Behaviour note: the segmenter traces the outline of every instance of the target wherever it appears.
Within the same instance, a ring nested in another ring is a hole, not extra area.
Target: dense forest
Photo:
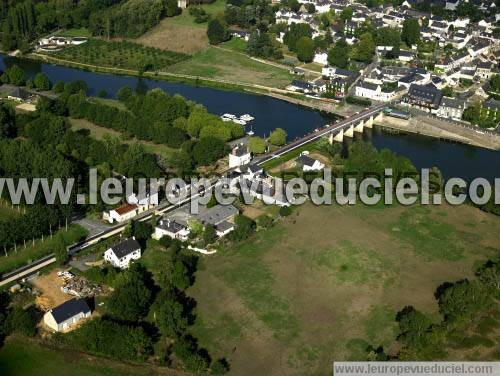
[[[14,0],[0,0],[0,24],[2,28],[2,47],[7,50],[18,48],[26,51],[29,47],[29,42],[38,36],[44,35],[60,29],[77,28],[88,28],[94,35],[110,37],[112,36],[137,37],[158,23],[164,16],[173,16],[180,13],[176,0],[48,0],[42,1],[26,0],[22,1]]]

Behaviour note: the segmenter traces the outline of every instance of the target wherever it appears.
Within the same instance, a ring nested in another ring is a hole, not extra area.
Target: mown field
[[[282,88],[289,84],[292,78],[287,69],[277,67],[269,65],[253,60],[248,56],[234,51],[212,46],[206,50],[196,53],[188,60],[173,65],[168,68],[169,72],[209,78],[214,78],[231,81],[237,83],[256,84],[266,86]]]
[[[126,365],[122,363],[83,354],[69,350],[61,351],[54,350],[41,345],[33,341],[17,337],[11,337],[6,342],[0,351],[0,374],[4,375],[15,376],[48,375],[61,376],[70,374],[74,376],[90,376],[149,375],[153,374],[160,375],[179,375],[183,373],[171,371],[167,369],[152,369],[141,366]]]
[[[229,249],[204,259],[204,269],[197,274],[197,282],[189,292],[197,301],[198,318],[194,333],[212,354],[229,354],[233,375],[263,374],[312,375],[329,374],[333,360],[365,360],[365,347],[383,345],[387,352],[396,351],[394,338],[396,331],[395,314],[406,305],[412,305],[437,320],[439,316],[433,293],[440,284],[472,276],[474,263],[486,259],[499,251],[498,236],[500,219],[468,206],[454,207],[404,207],[398,206],[379,208],[361,206],[347,207],[317,207],[307,203],[272,229],[260,232],[236,249]]]
[[[184,9],[181,15],[170,18],[166,18],[158,25],[134,41],[147,46],[159,48],[172,51],[190,54],[206,49],[209,45],[207,35],[206,37],[207,22],[203,23],[196,23],[194,16],[190,15],[188,10]],[[219,13],[224,11],[226,4],[226,0],[218,0],[211,4],[204,4],[200,6],[205,12],[213,17]]]

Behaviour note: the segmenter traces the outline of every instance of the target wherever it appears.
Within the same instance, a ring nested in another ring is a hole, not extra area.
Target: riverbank
[[[158,82],[176,83],[185,84],[192,87],[203,87],[230,92],[236,92],[272,98],[306,108],[315,110],[323,114],[332,114],[337,116],[348,117],[361,109],[361,107],[348,104],[343,104],[326,99],[318,99],[306,97],[300,94],[281,89],[254,84],[237,83],[221,79],[200,77],[166,72],[146,72],[141,75],[138,71],[120,68],[112,68],[64,60],[43,54],[30,54],[26,56],[30,61],[46,62],[55,67],[59,66],[77,69],[83,72],[100,73],[125,77],[137,77]],[[424,115],[413,118],[408,124],[386,116],[383,126],[410,133],[423,135],[443,140],[447,140],[494,150],[500,150],[500,137],[494,137],[487,134],[481,134],[479,130],[471,129],[442,120],[428,117]],[[329,120],[325,117],[323,122],[311,124],[309,128],[323,127]],[[295,135],[288,133],[292,137],[301,136],[308,127],[304,126],[303,130]],[[287,121],[284,113],[280,112],[279,117],[281,121]],[[217,109],[214,113],[225,113],[227,109]],[[258,128],[260,124],[256,123],[253,128]],[[221,107],[224,103],[219,103],[216,107]],[[249,112],[248,108],[242,111]]]
[[[304,95],[273,87],[255,84],[239,83],[233,81],[168,72],[147,72],[141,73],[136,70],[107,67],[71,61],[58,58],[49,55],[36,53],[31,53],[23,57],[36,61],[90,71],[91,72],[111,74],[129,76],[189,84],[189,85],[200,86],[230,91],[237,91],[259,95],[264,95],[268,96],[302,106],[344,117],[352,115],[354,112],[359,111],[361,107],[350,105],[346,105],[327,99],[317,99],[305,97]]]
[[[384,116],[382,120],[374,123],[376,125],[393,130],[397,132],[403,132],[416,134],[436,138],[444,141],[460,143],[497,151],[500,150],[500,134],[494,135],[489,134],[482,131],[468,128],[455,123],[451,123],[442,119],[420,114],[412,116],[409,120],[398,119],[393,117]]]

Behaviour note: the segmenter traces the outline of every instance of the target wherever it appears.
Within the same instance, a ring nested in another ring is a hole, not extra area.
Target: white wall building
[[[173,219],[167,218],[161,218],[158,222],[155,228],[155,231],[152,237],[158,240],[162,238],[163,236],[167,236],[173,239],[177,239],[183,241],[187,241],[190,233],[189,227]]]
[[[65,331],[69,329],[78,322],[83,319],[91,316],[91,311],[85,299],[72,299],[52,309],[44,314],[43,319],[44,324],[53,330],[59,332]]]
[[[114,266],[121,269],[125,269],[129,267],[131,261],[137,260],[141,258],[141,248],[139,243],[133,238],[129,238],[119,243],[114,245],[107,250],[104,255],[104,259],[109,262]]]
[[[242,166],[250,163],[251,159],[251,155],[248,149],[245,145],[241,144],[240,144],[235,147],[234,147],[229,155],[229,168],[233,168]]]

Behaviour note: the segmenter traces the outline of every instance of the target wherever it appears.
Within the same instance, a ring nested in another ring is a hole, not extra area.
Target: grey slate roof
[[[297,164],[301,165],[302,166],[307,166],[312,167],[314,164],[316,160],[306,155],[300,155],[296,160]]]
[[[441,102],[442,96],[442,92],[433,85],[429,85],[423,86],[421,85],[411,84],[408,94],[409,97],[426,103],[432,107],[437,108]]]
[[[139,243],[134,239],[130,238],[123,241],[112,246],[111,248],[115,254],[118,259],[120,259],[133,252],[141,248]]]
[[[175,234],[186,228],[186,226],[172,219],[164,218],[159,221],[157,225],[158,228],[162,229]]]
[[[465,101],[463,100],[447,97],[443,97],[441,102],[441,106],[446,107],[459,109],[463,109],[465,106]]]
[[[198,215],[197,214],[197,219],[204,225],[210,224],[217,225],[226,220],[238,214],[239,212],[237,208],[232,205],[217,205]]]
[[[90,309],[88,305],[84,299],[72,299],[56,307],[51,310],[52,315],[57,324],[62,323],[75,316],[81,313],[90,313]]]

